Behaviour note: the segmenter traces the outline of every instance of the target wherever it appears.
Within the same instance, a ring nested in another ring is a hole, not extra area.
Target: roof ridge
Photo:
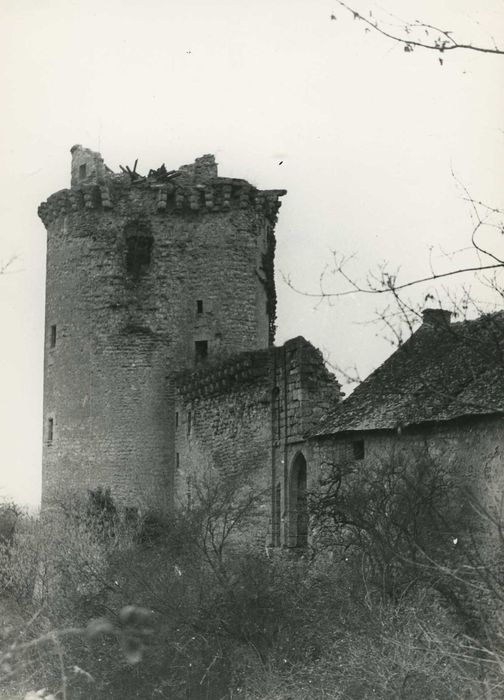
[[[313,437],[358,430],[393,429],[399,425],[410,425],[486,413],[504,412],[504,309],[444,326],[419,328],[337,406],[330,411],[309,436]],[[486,391],[482,383],[484,377],[489,385]]]

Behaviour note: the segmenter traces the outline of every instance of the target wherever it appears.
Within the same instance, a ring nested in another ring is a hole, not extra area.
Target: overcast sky
[[[503,58],[464,53],[447,55],[442,67],[436,55],[418,51],[406,54],[400,46],[367,32],[329,0],[142,0],[4,0],[0,3],[1,157],[0,259],[18,258],[0,279],[1,361],[0,495],[33,505],[39,500],[41,456],[45,230],[36,213],[39,203],[70,182],[70,147],[76,142],[101,152],[112,170],[138,159],[140,173],[165,162],[169,170],[206,153],[215,153],[222,176],[244,177],[260,188],[287,188],[277,228],[278,343],[300,333],[322,349],[330,360],[346,368],[355,362],[364,376],[392,351],[369,322],[378,300],[347,297],[329,305],[296,294],[282,282],[281,271],[302,289],[314,291],[332,250],[357,255],[352,267],[356,275],[384,260],[402,268],[404,276],[426,272],[430,246],[447,251],[467,246],[471,230],[470,211],[451,169],[475,197],[497,207],[504,204]],[[504,36],[503,0],[381,0],[381,4],[360,2],[358,7],[441,25],[467,39],[489,43]],[[434,261],[441,267],[448,263],[434,252]]]

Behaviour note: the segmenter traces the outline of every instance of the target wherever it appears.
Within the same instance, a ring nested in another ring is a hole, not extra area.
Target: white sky
[[[313,291],[331,250],[359,254],[353,270],[364,271],[383,260],[402,267],[405,275],[426,272],[430,245],[450,250],[467,245],[471,229],[469,210],[451,174],[451,167],[476,198],[503,207],[504,178],[503,57],[448,54],[442,67],[435,55],[419,51],[409,54],[387,40],[367,32],[329,0],[183,0],[2,0],[0,7],[0,91],[1,97],[0,168],[0,260],[18,255],[10,274],[0,277],[0,319],[3,337],[0,366],[0,494],[31,505],[38,501],[40,489],[45,230],[36,213],[38,204],[55,191],[70,186],[70,148],[75,142],[100,151],[113,170],[138,158],[140,173],[163,162],[171,169],[207,152],[215,153],[223,176],[244,177],[260,188],[287,188],[277,230],[277,266],[299,286]],[[346,368],[356,362],[364,376],[391,351],[370,324],[378,299],[348,298],[319,306],[289,289],[278,275],[278,343],[300,333],[324,350],[331,360]],[[383,0],[379,3],[359,1],[359,8],[387,11],[459,31],[461,38],[490,43],[492,35],[504,38],[503,0]]]

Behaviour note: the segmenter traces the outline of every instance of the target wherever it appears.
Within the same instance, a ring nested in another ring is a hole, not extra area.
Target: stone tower
[[[259,191],[244,180],[218,177],[214,156],[206,155],[172,172],[163,166],[143,177],[128,167],[116,175],[104,163],[100,154],[77,145],[72,148],[71,188],[54,193],[38,210],[48,234],[46,298],[44,387],[43,504],[67,490],[76,491],[99,487],[110,488],[116,502],[127,507],[168,509],[173,500],[175,418],[170,378],[174,372],[242,351],[265,348],[273,342],[275,320],[274,255],[274,226],[283,190]]]

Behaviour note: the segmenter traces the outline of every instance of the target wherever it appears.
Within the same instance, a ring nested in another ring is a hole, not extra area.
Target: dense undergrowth
[[[416,570],[394,594],[368,571],[363,551],[349,550],[342,556],[328,546],[301,554],[280,552],[239,542],[248,515],[245,508],[227,511],[226,523],[234,523],[230,531],[223,527],[223,507],[195,508],[168,521],[151,517],[133,521],[120,515],[108,495],[97,491],[85,502],[66,499],[40,519],[15,514],[15,529],[3,527],[7,505],[0,511],[0,590],[2,621],[0,636],[0,697],[14,699],[44,688],[39,696],[70,700],[161,698],[192,700],[236,698],[251,700],[300,700],[305,698],[454,700],[504,697],[504,671],[497,609],[485,619],[484,634],[469,636],[462,609],[442,594],[443,588]],[[497,608],[497,595],[482,578],[464,580],[460,569],[456,574],[458,590],[468,599],[476,589],[480,601],[482,589]],[[454,579],[454,571],[437,567],[437,583]]]

